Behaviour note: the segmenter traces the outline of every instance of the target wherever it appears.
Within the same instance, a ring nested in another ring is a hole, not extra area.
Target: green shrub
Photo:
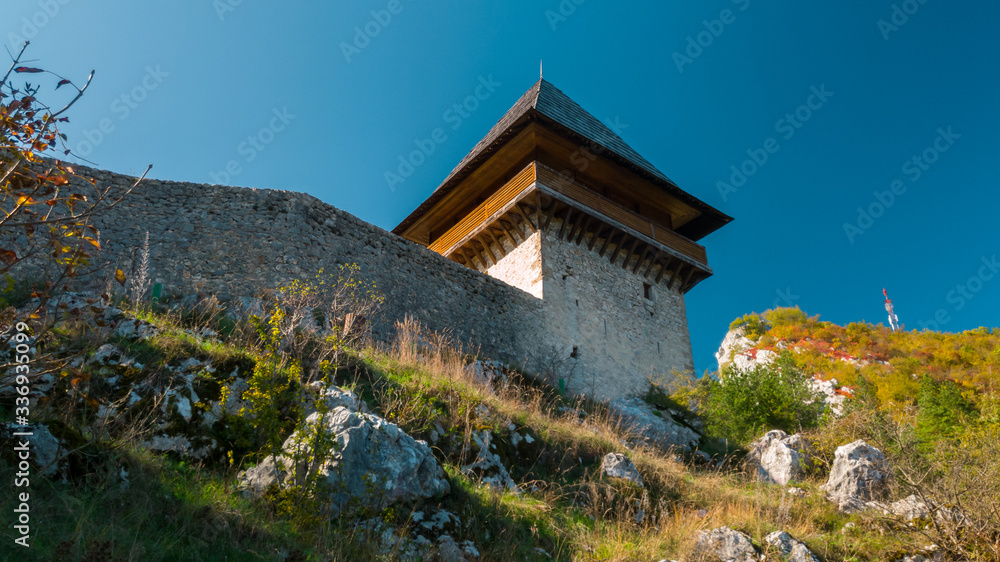
[[[972,418],[975,414],[974,407],[962,394],[958,386],[952,381],[935,382],[929,375],[924,375],[920,382],[920,394],[918,402],[919,409],[916,421],[916,430],[921,439],[927,443],[950,437],[963,428],[966,421]]]
[[[760,315],[756,313],[750,313],[733,321],[730,325],[730,331],[734,330],[740,327],[745,327],[745,336],[753,340],[757,340],[766,333],[769,328],[766,322],[762,320]]]
[[[705,416],[709,432],[715,437],[730,439],[742,444],[748,443],[769,429],[780,429],[790,433],[817,426],[825,404],[808,386],[808,377],[797,370],[793,365],[790,354],[785,351],[773,365],[759,366],[747,371],[724,367],[719,379],[711,379],[708,383],[708,392],[705,407]]]

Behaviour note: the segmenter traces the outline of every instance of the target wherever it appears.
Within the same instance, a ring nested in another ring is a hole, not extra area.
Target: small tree
[[[741,370],[730,367],[723,368],[718,379],[709,379],[705,404],[705,415],[709,431],[716,437],[730,439],[745,445],[769,429],[780,429],[790,433],[817,426],[825,405],[808,384],[809,377],[801,373],[795,366],[790,355],[784,351],[774,364],[758,366],[748,370]]]
[[[110,186],[98,187],[95,181],[77,173],[72,166],[51,157],[61,152],[64,156],[72,154],[65,144],[66,136],[59,132],[58,125],[69,120],[64,115],[84,94],[94,76],[93,70],[81,88],[71,80],[46,70],[21,63],[28,45],[27,41],[0,80],[0,275],[10,279],[10,272],[19,264],[31,261],[55,266],[55,272],[45,279],[45,289],[40,296],[44,298],[70,278],[80,275],[90,263],[93,251],[101,249],[97,231],[91,222],[94,211],[115,206],[137,186],[142,177],[123,193],[112,196]],[[60,109],[54,109],[41,100],[42,85],[29,82],[15,85],[13,77],[21,75],[55,77],[55,91],[65,86],[76,92]],[[115,273],[119,283],[125,284],[125,275],[120,270]]]

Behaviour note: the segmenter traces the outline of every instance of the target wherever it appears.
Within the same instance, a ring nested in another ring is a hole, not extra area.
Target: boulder
[[[642,478],[633,462],[626,456],[620,453],[609,453],[602,459],[601,470],[604,475],[615,478],[621,478],[643,486]]]
[[[657,446],[665,450],[680,449],[688,451],[696,449],[700,436],[692,430],[675,422],[669,413],[656,411],[641,399],[635,398],[622,398],[609,404],[610,413],[620,421],[624,430],[634,439],[641,442]]]
[[[320,481],[325,504],[333,516],[340,514],[353,502],[379,509],[397,502],[430,498],[450,490],[445,474],[425,442],[415,440],[395,425],[375,415],[352,411],[342,406],[326,414],[314,413],[305,420],[311,431],[294,433],[283,444],[284,454],[277,458],[269,457],[259,465],[240,474],[240,483],[250,494],[261,495],[271,484],[302,482],[309,469]],[[310,443],[315,431],[320,431],[337,442],[324,458],[307,460],[313,453]]]
[[[757,478],[762,481],[775,483],[783,486],[794,480],[800,480],[804,474],[804,469],[810,459],[808,451],[808,445],[800,434],[790,435],[781,430],[772,430],[751,444],[747,462],[750,467],[756,469]]]
[[[828,481],[821,489],[826,492],[830,501],[837,503],[842,511],[849,512],[858,511],[864,508],[868,502],[884,499],[888,491],[890,468],[882,452],[866,443],[862,439],[837,448],[835,458]]]
[[[354,412],[371,413],[366,403],[351,390],[342,388],[317,381],[306,386],[313,393],[304,406],[304,414],[309,415],[317,411],[317,403],[322,404],[327,411],[331,411],[339,407],[343,407]]]
[[[737,531],[725,526],[708,531],[699,531],[694,549],[696,555],[705,556],[714,556],[725,562],[750,562],[758,560],[757,552],[748,536],[741,532]]]
[[[781,531],[775,531],[765,537],[765,542],[773,547],[782,555],[782,559],[788,562],[819,562],[819,560],[811,550],[803,543],[791,537],[787,532]]]
[[[959,509],[936,506],[933,502],[929,505],[923,501],[915,493],[905,498],[886,505],[872,503],[872,507],[881,507],[884,514],[897,516],[908,522],[916,520],[929,520],[932,513],[935,520],[939,523],[944,523],[960,524],[965,522],[965,516]]]

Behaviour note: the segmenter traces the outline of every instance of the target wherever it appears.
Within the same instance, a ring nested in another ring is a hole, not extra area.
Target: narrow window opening
[[[648,283],[643,283],[643,292],[644,298],[648,300],[652,300],[652,288],[650,284]]]
[[[574,344],[572,353],[570,355],[571,358],[577,358],[578,356],[578,346],[575,346]]]

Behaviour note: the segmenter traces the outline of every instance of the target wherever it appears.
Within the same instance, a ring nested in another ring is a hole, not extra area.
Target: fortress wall
[[[425,248],[365,222],[309,195],[279,190],[255,189],[146,179],[121,205],[98,214],[95,221],[105,246],[104,257],[128,272],[135,252],[149,231],[152,277],[163,285],[164,295],[215,294],[223,300],[253,295],[264,289],[272,289],[293,278],[311,278],[322,268],[332,272],[339,264],[357,263],[365,280],[374,281],[386,298],[380,318],[373,322],[376,331],[387,336],[394,321],[411,314],[433,330],[448,331],[460,342],[476,344],[486,357],[523,364],[535,338],[531,322],[537,322],[541,303],[532,295],[445,258]],[[98,180],[98,186],[112,184],[124,190],[135,178],[104,171],[78,167],[82,173]]]

